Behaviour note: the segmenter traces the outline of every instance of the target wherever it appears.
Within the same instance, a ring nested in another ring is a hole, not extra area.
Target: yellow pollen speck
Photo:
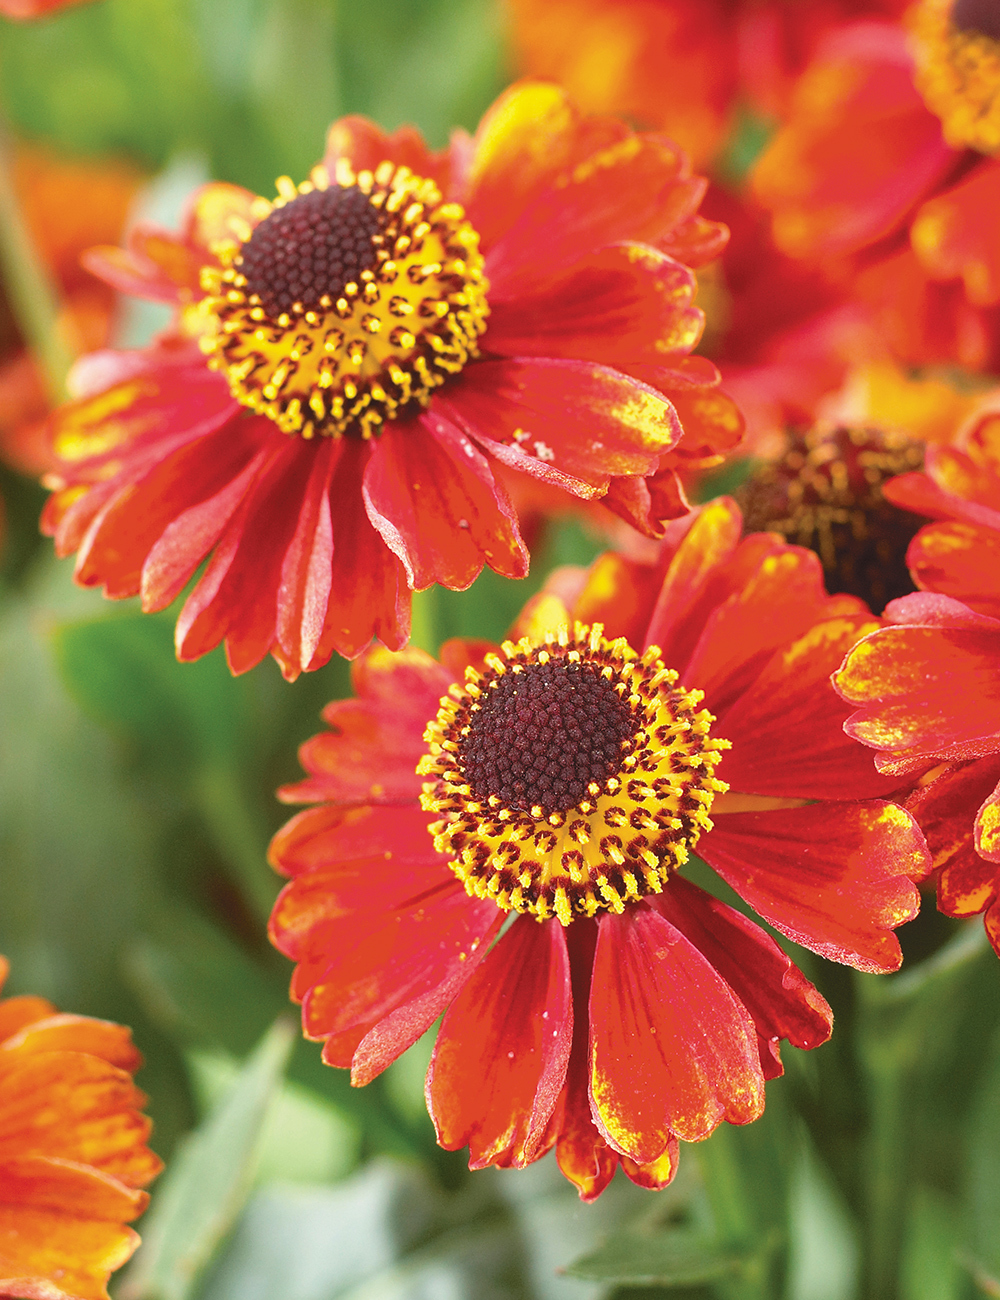
[[[333,285],[314,302],[295,302],[271,318],[243,272],[243,255],[257,229],[245,223],[233,233],[239,238],[213,247],[222,264],[202,271],[203,305],[210,326],[200,341],[210,367],[224,372],[234,397],[248,408],[271,419],[287,434],[370,437],[408,408],[426,407],[433,391],[477,355],[489,310],[478,237],[458,203],[444,202],[436,184],[388,161],[356,175],[346,159],[339,159],[332,179],[324,167],[313,168],[310,179],[297,186],[286,176],[276,181],[276,200],[257,199],[250,210],[257,225],[299,199],[336,186],[364,194],[377,223],[370,266],[342,285]]]
[[[608,642],[600,625],[576,624],[571,631],[503,644],[501,656],[490,654],[483,673],[468,671],[465,687],[452,687],[423,736],[428,747],[416,770],[425,777],[421,806],[439,818],[430,825],[436,851],[450,855],[452,868],[470,896],[491,900],[505,910],[534,915],[540,921],[554,916],[563,924],[607,910],[618,913],[645,895],[660,893],[670,875],[686,862],[701,834],[712,828],[709,814],[715,795],[729,788],[713,774],[729,742],[709,736],[712,715],[698,708],[703,693],[682,688],[674,671],[665,668],[655,647],[639,658],[622,637]],[[587,695],[591,708],[595,698],[605,698],[614,717],[627,708],[630,732],[605,779],[576,787],[585,794],[571,807],[552,807],[531,801],[510,808],[490,789],[475,790],[472,776],[463,771],[470,735],[482,736],[484,712],[505,680],[508,695],[517,694],[530,674],[585,671],[602,696]]]

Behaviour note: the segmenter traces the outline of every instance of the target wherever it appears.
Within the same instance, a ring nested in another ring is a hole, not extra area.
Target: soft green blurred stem
[[[74,358],[58,335],[58,295],[47,268],[39,255],[24,221],[13,180],[13,161],[11,145],[5,129],[0,123],[0,266],[7,295],[22,335],[43,368],[49,396],[54,404],[66,398],[65,379]]]
[[[434,585],[425,590],[414,592],[412,598],[411,632],[410,644],[431,654],[436,654],[439,647],[438,624],[439,588]]]
[[[769,1216],[761,1207],[747,1178],[747,1172],[753,1165],[742,1146],[743,1133],[724,1122],[713,1134],[711,1138],[695,1147],[701,1168],[716,1231],[720,1239],[735,1246],[752,1246],[753,1256],[739,1276],[717,1281],[713,1284],[713,1292],[726,1300],[773,1300],[780,1292],[780,1285],[775,1275],[777,1236],[767,1224]]]
[[[906,1110],[903,1093],[906,1083],[903,1070],[890,1065],[887,1052],[883,1068],[870,1078],[870,1135],[865,1149],[867,1193],[862,1230],[863,1300],[895,1300],[898,1290],[904,1229],[909,1206],[911,1144],[907,1137]]]
[[[204,765],[194,776],[193,787],[195,802],[224,860],[232,870],[234,882],[256,916],[265,922],[269,918],[278,889],[277,878],[267,864],[265,839],[255,811],[249,806],[237,775],[231,768],[221,764]]]

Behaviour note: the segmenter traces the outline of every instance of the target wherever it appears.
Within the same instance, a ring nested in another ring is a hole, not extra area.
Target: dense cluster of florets
[[[247,282],[245,292],[248,297],[256,293],[269,317],[276,318],[299,302],[306,310],[319,307],[321,297],[337,298],[348,282],[357,280],[362,271],[376,266],[376,252],[373,240],[383,224],[383,217],[357,185],[332,187],[303,194],[273,212],[257,226],[243,248],[240,270]]]
[[[1000,9],[995,0],[955,0],[951,13],[951,24],[958,32],[978,32],[994,40],[1000,41]]]
[[[547,812],[569,810],[582,800],[593,781],[601,785],[620,768],[624,743],[636,733],[637,718],[594,665],[562,661],[532,665],[530,672],[510,672],[500,677],[472,716],[471,729],[458,748],[461,770],[477,798],[498,797],[506,808],[525,810],[537,805]]]

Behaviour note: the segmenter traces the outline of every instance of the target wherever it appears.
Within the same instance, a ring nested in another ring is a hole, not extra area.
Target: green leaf
[[[976,1271],[995,1284],[1000,1295],[1000,1033],[995,1033],[988,1056],[988,1067],[970,1116],[967,1147],[968,1155],[965,1226],[969,1251],[976,1264]]]
[[[634,1285],[661,1285],[678,1286],[709,1282],[738,1273],[749,1257],[749,1252],[741,1252],[722,1246],[718,1241],[683,1228],[674,1228],[652,1234],[632,1230],[619,1233],[597,1250],[575,1261],[567,1270],[572,1276],[587,1280],[626,1283]]]
[[[123,1300],[186,1300],[222,1238],[228,1232],[244,1204],[251,1184],[254,1164],[268,1108],[279,1086],[297,1033],[291,1018],[277,1021],[245,1065],[231,1091],[187,1141],[174,1160],[156,1193],[156,1199],[144,1226],[144,1243],[119,1288]]]
[[[267,833],[259,810],[249,795],[244,756],[253,752],[247,732],[252,698],[249,683],[231,677],[222,655],[213,654],[191,664],[177,663],[172,646],[172,616],[149,616],[132,611],[59,625],[54,637],[56,655],[66,683],[82,706],[104,724],[135,742],[159,779],[179,784],[198,809],[224,860],[232,867],[237,882],[262,918],[268,915],[279,885],[266,863]]]

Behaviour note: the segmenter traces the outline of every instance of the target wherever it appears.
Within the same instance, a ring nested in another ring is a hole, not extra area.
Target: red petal
[[[965,626],[890,626],[873,633],[852,650],[834,679],[835,688],[851,703],[863,706],[846,721],[845,730],[866,744],[904,757],[933,755],[956,760],[982,756],[1000,747],[1000,680],[995,669],[1000,653],[1000,621],[981,619],[950,602],[945,597],[922,596],[917,604],[913,598],[891,603],[885,615],[894,619],[910,611],[924,623],[932,616],[963,618]]]
[[[34,1209],[60,1210],[64,1215],[99,1221],[122,1223],[134,1219],[146,1208],[149,1198],[146,1192],[129,1187],[113,1176],[86,1165],[41,1155],[29,1155],[0,1161],[0,1202],[13,1205],[29,1205]]]
[[[980,912],[988,895],[982,895],[984,881],[992,881],[996,874],[992,866],[986,867],[974,849],[974,827],[976,812],[991,793],[1000,778],[1000,757],[994,756],[949,768],[929,782],[919,785],[906,801],[907,810],[914,816],[926,838],[931,858],[931,870],[941,870],[938,882],[939,906],[951,915],[970,915]],[[978,896],[978,903],[970,902],[970,891]]]
[[[278,591],[277,635],[283,652],[288,661],[307,669],[311,667],[324,630],[332,584],[333,528],[330,498],[330,485],[338,457],[333,440],[323,438],[316,449],[314,463],[304,492],[295,533],[284,557]]]
[[[778,1040],[786,1039],[799,1049],[811,1049],[826,1041],[832,1032],[833,1014],[825,999],[770,937],[749,919],[679,876],[672,877],[663,893],[648,900],[697,948],[723,978],[752,1017],[760,1039],[769,1046],[769,1057],[780,1067]]]
[[[807,630],[813,624],[841,610],[826,594],[818,555],[797,547],[782,547],[767,555],[731,596],[708,617],[685,670],[687,684],[705,690],[707,706],[718,715],[749,686],[775,650]],[[868,613],[861,601],[847,599],[850,609]]]
[[[408,864],[421,872],[433,868],[440,872],[447,864],[447,858],[434,852],[428,824],[434,817],[420,809],[415,801],[409,805],[388,805],[348,808],[322,805],[304,810],[292,818],[275,835],[269,848],[268,859],[282,874],[292,877],[314,872],[324,873],[332,915],[339,916],[345,910],[365,907],[372,891],[365,883],[370,872],[369,861],[380,862],[379,871],[390,871],[384,864],[391,861],[397,864],[390,872],[391,880],[381,886],[386,892],[386,906],[395,897],[402,899],[415,892],[404,880],[405,873],[398,864]],[[363,866],[350,865],[363,861]]]
[[[351,677],[357,699],[332,702],[323,712],[330,729],[308,740],[300,749],[298,757],[312,778],[280,789],[279,796],[284,802],[311,802],[319,799],[352,802],[416,800],[422,783],[416,772],[416,764],[426,748],[422,735],[428,723],[436,716],[440,701],[455,678],[428,654],[413,647],[394,654],[376,645],[356,664]]]
[[[548,278],[524,293],[505,300],[490,292],[491,313],[483,347],[499,355],[580,358],[624,368],[642,362],[665,365],[671,353],[687,354],[698,342],[704,325],[704,315],[692,305],[697,283],[691,270],[648,245],[628,243],[613,245],[590,253],[559,279]]]
[[[483,250],[492,248],[536,196],[564,170],[598,150],[605,149],[629,137],[628,127],[614,119],[582,119],[561,87],[550,82],[526,81],[510,86],[484,113],[476,133],[469,173],[469,191],[464,200],[471,222],[480,234]]]
[[[641,1165],[660,1159],[674,1134],[687,1141],[705,1138],[723,1118],[742,1124],[758,1117],[764,1107],[764,1091],[755,1032],[750,1017],[712,966],[684,936],[659,913],[640,903],[619,916],[608,914],[600,920],[590,1004],[591,1044],[591,1099],[595,1121],[611,1145]]]
[[[943,191],[922,205],[911,225],[911,243],[923,266],[933,278],[943,280],[962,279],[968,300],[976,306],[990,307],[1000,301],[1000,258],[993,215],[1000,207],[1000,167],[992,164],[976,168],[957,184]]]
[[[416,175],[436,180],[440,184],[447,184],[448,155],[431,153],[417,128],[404,126],[391,133],[384,131],[372,121],[359,115],[350,115],[337,120],[329,127],[323,161],[331,178],[335,177],[337,160],[344,157],[356,172],[363,170],[375,171],[381,162],[390,161],[399,166],[409,167]]]
[[[410,636],[410,597],[404,567],[386,545],[366,515],[361,486],[370,450],[369,445],[345,438],[330,488],[334,541],[330,596],[325,630],[310,665],[313,669],[325,663],[334,651],[349,659],[358,656],[375,636],[393,651],[402,648]]]
[[[1000,616],[1000,531],[966,522],[957,521],[933,524],[921,530],[913,540],[907,552],[907,564],[918,587],[957,598],[978,612],[994,617]]]
[[[143,611],[152,612],[165,608],[180,593],[200,563],[216,544],[253,484],[264,470],[271,451],[264,447],[216,493],[177,514],[150,549],[142,566],[140,584]],[[189,493],[190,480],[181,480]]]
[[[698,853],[770,924],[791,939],[831,959],[866,971],[881,972],[898,969],[902,957],[893,929],[916,915],[920,900],[910,878],[920,878],[928,873],[929,859],[923,837],[909,814],[893,804],[873,800],[865,803],[820,803],[798,808],[762,812],[719,814],[712,831],[699,841]]]
[[[434,399],[444,414],[504,463],[554,483],[582,497],[603,494],[612,476],[651,474],[658,466],[659,456],[678,440],[681,430],[669,402],[658,392],[611,368],[582,361],[514,358],[502,361],[481,361],[468,366],[445,398]]]
[[[670,467],[647,477],[623,477],[612,479],[601,505],[623,519],[646,536],[656,539],[664,536],[664,522],[686,516],[691,508],[676,472]]]
[[[283,557],[294,536],[300,508],[316,452],[314,445],[289,438],[286,446],[277,450],[263,475],[256,482],[228,524],[202,576],[181,610],[176,629],[177,655],[183,662],[192,660],[211,650],[225,637],[227,658],[234,674],[249,670],[272,649],[276,636],[278,591]]]
[[[830,683],[830,676],[860,637],[879,625],[872,620],[861,616],[822,621],[789,645],[775,652],[754,681],[730,708],[719,713],[713,732],[730,740],[734,748],[724,756],[719,774],[735,792],[783,797],[850,800],[886,795],[899,786],[899,779],[882,776],[876,770],[871,752],[842,730],[849,709]]]
[[[703,178],[691,176],[686,158],[676,145],[662,137],[630,135],[599,150],[570,169],[553,176],[507,230],[487,249],[485,269],[494,293],[502,300],[529,291],[540,281],[567,272],[583,258],[606,245],[627,240],[655,244],[696,213],[708,183]]]
[[[774,238],[780,248],[793,256],[815,258],[855,251],[892,233],[915,203],[928,194],[954,165],[956,155],[943,141],[940,122],[924,105],[913,83],[912,63],[906,47],[906,32],[887,24],[861,23],[843,29],[800,79],[788,124],[781,128],[754,166],[753,187],[757,198],[775,213]]]
[[[568,956],[562,926],[553,921],[537,925],[532,918],[518,918],[466,985],[445,1016],[427,1075],[427,1100],[440,1146],[453,1150],[469,1145],[471,1169],[494,1163],[521,1168],[536,1158],[565,1078],[573,1034],[573,1014]]]
[[[140,590],[148,557],[160,544],[172,551],[179,531],[177,518],[188,515],[190,507],[215,499],[219,533],[226,518],[226,506],[231,517],[272,452],[266,445],[239,421],[227,423],[223,428],[163,452],[154,465],[143,473],[135,463],[123,472],[129,480],[95,519],[80,545],[74,578],[83,585],[102,585],[108,597],[132,596]],[[161,608],[176,595],[215,541],[214,537],[203,550],[181,556],[180,574],[174,564],[168,568],[173,579],[168,598],[152,607]]]
[[[686,665],[708,613],[724,596],[723,576],[725,563],[734,555],[742,530],[742,517],[736,503],[724,496],[701,508],[674,553],[660,589],[643,641],[643,646],[658,645],[666,662],[679,669]]]
[[[309,1038],[331,1038],[331,1048],[338,1036],[367,1034],[393,1013],[398,1013],[390,1034],[377,1035],[353,1061],[354,1084],[366,1083],[429,1028],[475,969],[502,923],[503,913],[492,903],[468,898],[453,877],[430,892],[426,891],[394,909],[372,914],[370,907],[327,923],[310,933],[312,979],[303,999],[303,1029]],[[328,1050],[323,1055],[330,1064],[347,1066],[351,1058]],[[307,876],[287,888],[294,891],[310,884]],[[297,972],[297,991],[301,991],[301,974]]]
[[[410,421],[388,423],[376,443],[364,477],[364,498],[371,522],[406,568],[410,586],[420,590],[436,582],[454,589],[465,590],[482,570],[484,561],[506,577],[524,577],[529,559],[517,528],[516,516],[505,489],[495,481],[486,459],[470,439],[435,411]]]

